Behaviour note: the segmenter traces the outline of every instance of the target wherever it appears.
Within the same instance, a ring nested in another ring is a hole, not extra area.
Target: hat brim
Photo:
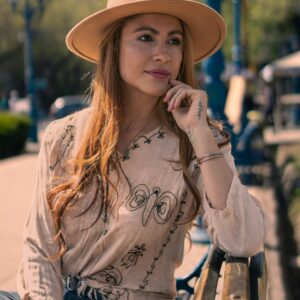
[[[226,36],[226,25],[222,17],[213,9],[206,5],[198,2],[185,0],[167,0],[161,1],[153,0],[132,2],[120,6],[104,9],[93,14],[84,19],[72,28],[67,35],[66,39],[66,43],[69,50],[78,56],[93,63],[97,63],[99,58],[99,46],[105,29],[114,22],[128,16],[145,13],[159,13],[173,16],[181,20],[188,26],[194,46],[194,61],[195,63],[213,54],[221,47]]]

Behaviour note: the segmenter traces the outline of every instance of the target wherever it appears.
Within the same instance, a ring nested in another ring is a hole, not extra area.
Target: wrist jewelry
[[[219,152],[209,153],[198,158],[197,157],[197,162],[199,165],[204,162],[215,158],[223,156],[223,154],[220,150]]]

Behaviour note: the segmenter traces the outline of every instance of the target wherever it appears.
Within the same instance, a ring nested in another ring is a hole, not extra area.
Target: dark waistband
[[[69,276],[64,280],[64,285],[67,290],[70,291],[77,293],[77,295],[82,296],[80,297],[85,297],[92,300],[106,300],[107,298],[103,295],[99,289],[93,288],[88,285],[83,279],[75,277]]]

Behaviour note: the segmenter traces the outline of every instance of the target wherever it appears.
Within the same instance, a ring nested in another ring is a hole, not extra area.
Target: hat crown
[[[137,2],[141,2],[146,1],[148,0],[108,0],[107,3],[107,8],[111,8],[119,6],[126,4]],[[163,1],[161,0],[155,0],[158,1]]]

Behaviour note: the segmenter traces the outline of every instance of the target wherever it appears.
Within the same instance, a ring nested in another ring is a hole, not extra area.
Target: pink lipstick
[[[154,78],[157,79],[165,79],[169,78],[171,74],[167,71],[162,69],[156,69],[147,71],[145,72]]]

